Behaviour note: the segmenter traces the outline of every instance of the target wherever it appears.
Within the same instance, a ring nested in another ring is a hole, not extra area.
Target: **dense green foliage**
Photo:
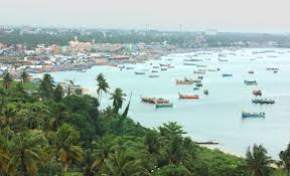
[[[39,86],[38,90],[32,91],[24,86],[30,82],[25,81],[7,86],[7,83],[3,83],[4,88],[0,86],[1,105],[0,110],[0,176],[36,176],[74,175],[95,176],[99,175],[122,176],[245,176],[253,174],[257,176],[266,176],[273,173],[274,169],[270,167],[270,159],[262,146],[254,146],[253,151],[249,150],[245,159],[225,154],[217,150],[211,150],[199,146],[188,137],[184,137],[185,133],[179,125],[173,122],[169,122],[156,129],[145,128],[128,118],[129,102],[123,115],[118,114],[124,100],[124,95],[121,89],[116,89],[112,95],[112,105],[103,110],[99,110],[99,100],[88,95],[68,95],[59,85],[55,86],[52,76],[45,75]],[[281,165],[289,172],[289,148],[281,153]],[[18,85],[22,85],[21,90]],[[105,81],[103,76],[102,81]]]

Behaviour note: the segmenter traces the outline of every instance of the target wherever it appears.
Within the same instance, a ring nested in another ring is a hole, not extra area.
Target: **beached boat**
[[[257,85],[257,81],[255,80],[244,80],[244,84],[248,86],[255,85]]]
[[[155,108],[172,108],[173,107],[173,103],[156,103],[155,106]]]
[[[232,77],[234,75],[225,73],[221,75],[224,77]]]
[[[176,80],[176,85],[191,85],[196,82],[194,81],[196,80],[186,78],[182,79],[184,80]]]
[[[247,112],[242,112],[242,116],[241,114],[242,118],[265,118],[265,112],[261,112],[257,113],[253,112],[255,113]]]
[[[252,103],[257,104],[274,104],[275,102],[275,100],[262,98],[255,98],[257,99],[253,99],[252,102]]]
[[[179,99],[191,99],[192,100],[199,99],[199,96],[197,95],[193,95],[183,94],[179,93]]]
[[[254,96],[262,96],[262,91],[260,90],[253,90],[252,92]]]

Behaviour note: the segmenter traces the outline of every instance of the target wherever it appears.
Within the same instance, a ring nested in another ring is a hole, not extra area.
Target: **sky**
[[[179,30],[181,24],[183,31],[193,31],[211,29],[217,29],[218,31],[243,32],[290,33],[290,0],[0,0],[0,25],[31,25],[46,26],[83,27],[109,28],[120,29],[145,29],[148,25],[150,29],[167,30]]]

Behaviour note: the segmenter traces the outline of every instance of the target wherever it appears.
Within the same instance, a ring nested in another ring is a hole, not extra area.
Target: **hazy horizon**
[[[26,25],[49,26],[78,27],[107,28],[105,29],[143,29],[147,28],[159,30],[179,30],[180,24],[182,25],[182,30],[187,31],[196,31],[208,29],[217,29],[218,31],[229,32],[282,33],[290,33],[290,0],[221,0],[212,2],[209,0],[198,0],[194,1],[186,0],[173,0],[169,1],[161,0],[157,1],[151,0],[105,0],[96,1],[92,0],[77,0],[73,1],[65,0],[24,0],[20,1],[14,0],[0,0],[0,25]]]

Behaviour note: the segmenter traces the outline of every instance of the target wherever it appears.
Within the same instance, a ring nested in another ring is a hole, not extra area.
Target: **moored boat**
[[[253,90],[252,92],[254,96],[262,96],[262,91],[260,90]]]
[[[173,103],[156,103],[155,106],[155,108],[172,108],[173,107]]]
[[[203,91],[204,95],[208,95],[209,93],[210,92],[206,89]]]
[[[179,93],[179,99],[189,99],[194,100],[195,99],[199,99],[199,96],[198,95],[194,95],[184,94]]]
[[[149,75],[149,78],[158,78],[159,76],[160,75],[155,75],[151,74],[153,75]]]
[[[251,70],[247,72],[250,74],[254,74],[254,71]]]
[[[253,99],[252,102],[252,103],[257,104],[274,104],[275,102],[275,100],[262,98],[255,98],[257,99]]]
[[[135,75],[145,75],[145,72],[143,71],[135,71]]]
[[[221,75],[224,77],[232,77],[234,75],[231,74],[225,73]]]
[[[257,85],[257,81],[255,80],[244,80],[244,84],[249,86],[253,85]]]
[[[250,112],[242,112],[242,116],[241,114],[242,118],[265,118],[265,112],[261,112],[257,113],[253,112],[254,113]]]
[[[182,80],[176,80],[176,84],[179,85],[192,85],[195,81],[196,80],[185,78]]]

